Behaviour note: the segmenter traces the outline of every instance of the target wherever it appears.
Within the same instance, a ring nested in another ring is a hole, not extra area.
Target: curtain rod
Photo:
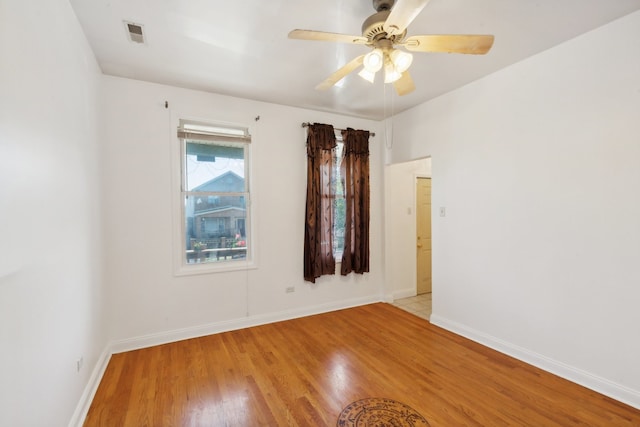
[[[309,126],[312,123],[307,122],[303,122],[301,126],[302,127],[304,128]],[[334,128],[334,130],[342,131],[346,129]],[[371,132],[370,131],[370,136],[375,137],[375,133]]]

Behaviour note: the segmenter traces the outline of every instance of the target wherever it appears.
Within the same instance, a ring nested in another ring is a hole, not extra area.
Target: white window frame
[[[172,140],[177,148],[171,152],[177,154],[173,156],[174,182],[173,189],[174,209],[173,222],[174,236],[173,253],[174,275],[178,276],[235,271],[256,268],[255,233],[255,216],[251,201],[252,197],[251,182],[251,136],[249,127],[231,123],[210,122],[205,120],[192,120],[179,118],[175,120],[178,124],[178,133],[174,133]],[[186,193],[186,174],[184,169],[187,140],[193,140],[207,142],[244,142],[245,182],[245,207],[246,211],[245,224],[247,250],[245,259],[189,264],[186,258],[186,228],[185,213],[186,207],[184,202]],[[184,124],[194,125],[190,128]]]

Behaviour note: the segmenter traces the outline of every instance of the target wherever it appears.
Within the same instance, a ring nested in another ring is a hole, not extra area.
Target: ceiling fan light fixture
[[[402,73],[399,72],[391,61],[387,61],[385,64],[384,70],[385,76],[384,82],[387,83],[392,83],[396,81],[402,77]]]
[[[413,55],[407,52],[395,49],[390,53],[390,59],[394,66],[396,71],[402,73],[408,69],[412,63]]]
[[[370,82],[370,83],[374,83],[376,73],[370,71],[365,68],[364,68],[357,74],[360,76],[364,79]]]
[[[494,35],[453,34],[437,35],[438,34],[406,36],[408,27],[430,0],[372,0],[376,13],[366,18],[362,26],[362,35],[353,35],[320,31],[295,29],[290,32],[288,37],[293,39],[336,42],[367,46],[371,49],[368,53],[359,55],[340,68],[315,87],[319,90],[326,90],[337,85],[342,85],[342,79],[349,74],[358,70],[361,77],[373,83],[377,72],[384,68],[384,83],[394,83],[395,90],[400,97],[415,90],[415,84],[408,70],[412,64],[413,56],[410,52],[438,52],[480,55],[485,54],[491,49],[494,41]]]
[[[363,62],[364,68],[371,73],[375,73],[381,69],[383,64],[383,52],[377,48],[365,55]]]

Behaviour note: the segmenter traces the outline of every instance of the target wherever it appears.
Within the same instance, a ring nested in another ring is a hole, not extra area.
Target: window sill
[[[243,271],[257,269],[256,263],[252,261],[229,261],[231,262],[217,263],[208,263],[182,264],[174,270],[174,276],[185,276],[222,273],[228,272]]]

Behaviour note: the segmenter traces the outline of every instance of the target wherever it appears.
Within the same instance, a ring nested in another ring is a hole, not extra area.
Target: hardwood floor
[[[87,416],[86,426],[334,426],[342,409],[352,402],[369,397],[381,397],[397,400],[417,410],[433,426],[640,426],[640,411],[441,329],[420,318],[391,305],[379,303],[370,305],[199,338],[114,355],[111,359]]]

